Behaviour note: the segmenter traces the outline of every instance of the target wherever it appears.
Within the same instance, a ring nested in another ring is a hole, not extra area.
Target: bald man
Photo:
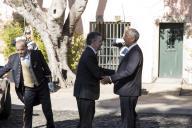
[[[48,86],[49,78],[51,77],[51,73],[49,68],[42,54],[39,50],[28,50],[27,47],[26,42],[22,37],[21,39],[16,41],[16,48],[17,52],[9,57],[8,62],[3,68],[0,68],[0,77],[1,77],[6,73],[11,70],[12,72],[13,78],[15,85],[17,94],[19,98],[24,104],[24,118],[23,127],[26,128],[32,128],[32,122],[33,106],[38,104],[41,103],[42,105],[43,112],[46,118],[47,122],[47,128],[55,128],[53,118],[52,110],[51,106],[50,95]]]

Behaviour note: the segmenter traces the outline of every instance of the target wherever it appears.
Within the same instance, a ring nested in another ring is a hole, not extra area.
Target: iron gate
[[[105,23],[90,22],[90,32],[95,31],[97,31],[101,33],[103,37],[104,41],[101,49],[98,54],[99,65],[104,68],[112,69],[116,70],[119,64],[119,48],[114,46],[112,46],[113,41],[117,38],[122,38],[124,32],[124,28],[127,26],[131,25],[130,24],[129,22],[103,22]]]

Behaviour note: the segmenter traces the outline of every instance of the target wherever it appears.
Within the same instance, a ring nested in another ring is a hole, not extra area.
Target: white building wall
[[[139,31],[140,35],[140,40],[139,38],[138,42],[143,52],[144,57],[143,76],[143,83],[150,83],[158,77],[159,52],[159,25],[155,23],[157,19],[161,19],[162,15],[167,9],[164,8],[164,0],[89,0],[87,4],[86,8],[81,18],[83,31],[85,38],[89,30],[89,25],[91,21],[96,21],[97,15],[103,15],[104,21],[116,21],[115,17],[120,15],[121,21],[129,22],[131,23],[131,27],[135,28]],[[183,44],[183,71],[182,78],[188,82],[192,83],[192,46],[192,39],[184,37]],[[11,16],[12,12],[9,7],[3,5],[3,0],[0,0],[1,7],[0,12],[7,15],[1,15],[1,19],[7,19]],[[44,8],[49,8],[52,0],[48,1],[44,0],[43,5]],[[101,8],[98,8],[99,2],[104,3],[105,6]],[[191,72],[186,71],[187,67],[191,68]],[[68,15],[69,9],[68,7],[66,10],[66,16]],[[103,11],[99,9],[105,9]]]
[[[4,0],[0,0],[0,12],[1,16],[0,14],[0,19],[5,22],[8,20],[11,20],[12,18],[13,9],[2,2],[4,2]]]
[[[135,28],[139,31],[140,35],[140,40],[139,38],[138,43],[142,49],[144,57],[143,76],[143,82],[146,83],[150,83],[157,77],[158,73],[158,40],[158,33],[159,35],[158,27],[155,23],[155,20],[163,14],[163,1],[159,0],[142,0],[144,1],[138,0],[107,0],[106,6],[104,12],[104,21],[115,21],[115,16],[120,16],[122,21],[130,22],[131,23],[131,27]],[[85,37],[89,30],[89,22],[92,21],[96,21],[96,12],[99,0],[98,1],[92,0],[93,1],[88,1],[88,3],[85,11],[82,16],[83,25]],[[105,0],[100,0],[103,1]]]
[[[191,84],[192,84],[192,38],[188,38],[185,36],[184,35],[183,46],[183,80],[188,83]]]

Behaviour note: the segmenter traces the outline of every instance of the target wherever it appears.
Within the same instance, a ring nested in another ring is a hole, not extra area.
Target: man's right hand
[[[111,84],[112,83],[110,79],[110,76],[102,76],[103,79],[101,81],[102,84]]]

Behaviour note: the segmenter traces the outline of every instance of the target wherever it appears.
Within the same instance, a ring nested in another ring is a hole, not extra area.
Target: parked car
[[[0,78],[0,119],[7,119],[9,117],[11,110],[11,102],[10,87],[10,82],[6,79],[8,78]]]

